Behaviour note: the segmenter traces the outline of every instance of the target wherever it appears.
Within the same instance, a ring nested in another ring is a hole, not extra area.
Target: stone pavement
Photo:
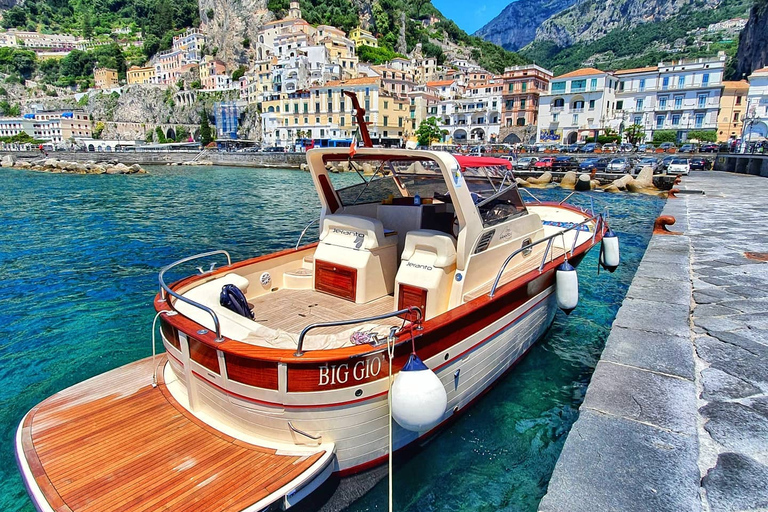
[[[701,511],[768,510],[768,262],[748,257],[746,253],[768,253],[768,180],[760,177],[716,172],[697,172],[684,179],[681,189],[702,190],[705,194],[685,194],[668,201],[662,214],[675,216],[678,222],[669,229],[683,232],[676,236],[654,235],[616,318],[582,405],[580,415],[569,434],[539,509],[546,512],[613,511]]]

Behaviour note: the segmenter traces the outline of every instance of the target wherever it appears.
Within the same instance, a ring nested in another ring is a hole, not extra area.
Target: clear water
[[[317,215],[319,205],[308,173],[274,169],[160,167],[143,176],[71,176],[7,170],[0,172],[0,343],[0,511],[33,511],[14,462],[13,443],[16,427],[25,413],[46,397],[77,382],[151,354],[152,301],[157,289],[157,273],[163,265],[195,253],[223,247],[237,260],[293,246],[304,226]],[[580,266],[581,304],[568,318],[559,313],[550,332],[501,383],[418,455],[399,468],[394,478],[396,510],[424,511],[534,510],[543,494],[613,320],[647,244],[653,222],[664,202],[647,196],[594,194],[595,198],[611,208],[614,229],[620,234],[623,264],[615,274],[596,274],[597,251],[592,251]],[[349,509],[376,510],[386,508],[386,486],[380,484]],[[561,190],[534,191],[545,199],[565,196]],[[195,270],[189,266],[176,278]],[[341,177],[354,182],[355,175]]]

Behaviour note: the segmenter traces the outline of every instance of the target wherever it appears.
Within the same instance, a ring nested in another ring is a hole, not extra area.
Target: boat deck
[[[322,449],[308,456],[282,455],[275,450],[249,444],[226,435],[204,424],[179,405],[169,393],[159,373],[160,382],[157,388],[151,387],[153,360],[148,358],[117,369],[69,388],[47,399],[32,410],[23,421],[19,441],[32,477],[51,509],[58,512],[105,511],[153,511],[170,509],[176,511],[241,511],[265,498],[301,475],[326,453]],[[166,360],[164,356],[157,359],[161,366]]]

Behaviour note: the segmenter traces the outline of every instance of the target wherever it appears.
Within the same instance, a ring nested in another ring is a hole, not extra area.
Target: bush
[[[653,133],[653,142],[656,144],[667,142],[671,142],[673,143],[677,141],[677,133],[672,130],[658,130]]]
[[[687,133],[687,140],[691,140],[694,139],[703,142],[715,142],[717,139],[717,134],[715,130],[692,130]]]

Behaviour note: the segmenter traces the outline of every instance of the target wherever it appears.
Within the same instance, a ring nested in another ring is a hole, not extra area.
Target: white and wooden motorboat
[[[390,453],[421,442],[462,412],[518,361],[551,324],[559,303],[566,310],[575,305],[573,283],[555,274],[573,267],[609,232],[604,215],[561,203],[523,203],[508,161],[489,158],[458,157],[442,152],[360,148],[311,149],[306,158],[321,204],[318,242],[234,263],[223,250],[183,259],[163,269],[155,302],[165,354],[120,368],[72,387],[42,402],[25,416],[17,432],[17,459],[30,494],[38,510],[256,510],[291,507],[332,475],[349,475],[386,462]],[[182,262],[216,257],[227,260],[225,265],[166,285],[164,272]],[[344,163],[360,173],[360,184],[337,189],[328,168]],[[242,292],[249,310],[237,312],[221,295],[224,288]],[[601,261],[618,264],[614,244],[602,245]]]

